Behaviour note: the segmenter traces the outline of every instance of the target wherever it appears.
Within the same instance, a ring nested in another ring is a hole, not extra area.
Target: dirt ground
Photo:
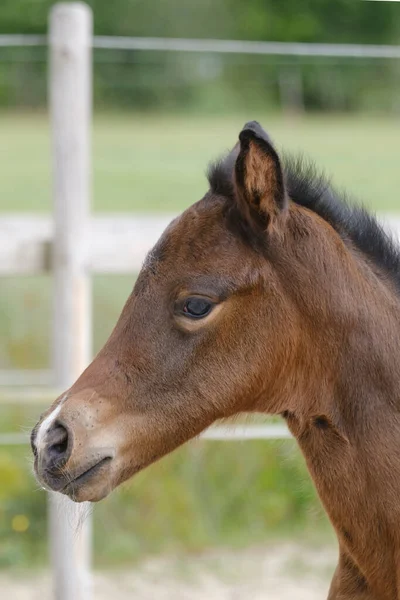
[[[334,547],[306,547],[292,543],[285,543],[237,551],[210,551],[197,556],[152,559],[135,566],[132,570],[118,570],[95,572],[93,584],[93,600],[273,600],[322,600],[326,598],[330,580],[335,564],[337,553]],[[32,575],[0,572],[0,599],[5,600],[52,600],[50,574]]]

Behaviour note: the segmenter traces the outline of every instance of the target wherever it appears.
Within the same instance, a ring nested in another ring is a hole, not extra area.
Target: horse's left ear
[[[267,134],[257,121],[246,123],[239,136],[239,152],[235,165],[235,184],[237,200],[243,216],[252,223],[266,230],[276,225],[279,218],[286,207],[288,202],[280,160]]]

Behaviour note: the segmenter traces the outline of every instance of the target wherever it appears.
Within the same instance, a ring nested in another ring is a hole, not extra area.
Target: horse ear
[[[247,220],[265,230],[275,226],[279,217],[288,204],[283,173],[278,155],[273,146],[267,134],[257,121],[246,123],[239,135],[239,151],[235,165],[235,181],[236,195],[240,210]]]

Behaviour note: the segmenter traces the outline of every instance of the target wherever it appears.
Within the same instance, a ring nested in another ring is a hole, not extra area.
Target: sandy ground
[[[95,572],[93,584],[93,600],[189,600],[326,600],[330,580],[335,564],[337,553],[334,547],[307,548],[296,544],[286,543],[237,551],[211,551],[198,556],[152,559],[135,566],[132,570]],[[48,574],[32,575],[0,572],[0,599],[5,600],[51,600],[51,582]]]

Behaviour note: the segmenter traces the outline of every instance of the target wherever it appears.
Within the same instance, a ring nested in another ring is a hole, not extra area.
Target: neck
[[[316,248],[309,248],[303,261],[285,261],[285,275],[281,281],[298,309],[302,331],[297,337],[290,373],[297,369],[297,375],[281,398],[280,408],[303,453],[319,494],[338,535],[343,567],[337,574],[337,584],[340,591],[340,578],[350,577],[342,571],[350,565],[359,581],[372,592],[367,596],[336,596],[342,598],[400,598],[400,570],[396,572],[396,562],[400,557],[400,535],[397,530],[400,517],[400,371],[397,364],[400,351],[399,301],[395,292],[375,274],[361,256],[346,247],[334,232],[329,232],[323,253],[316,253]],[[298,237],[295,256],[299,256]],[[287,273],[288,262],[294,267]]]

